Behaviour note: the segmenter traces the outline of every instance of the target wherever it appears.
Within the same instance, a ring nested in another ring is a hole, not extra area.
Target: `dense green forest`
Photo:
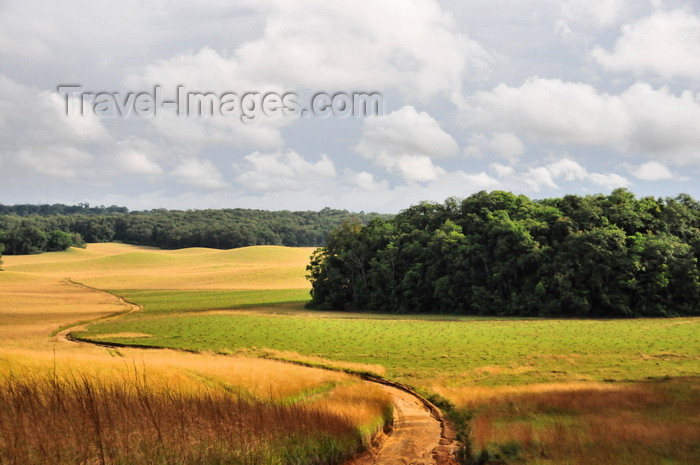
[[[353,221],[365,224],[380,214],[351,213],[345,210],[324,209],[318,212],[310,211],[291,212],[286,210],[275,212],[245,209],[199,210],[180,211],[163,209],[129,212],[125,207],[91,207],[87,204],[72,206],[56,205],[26,205],[0,206],[0,248],[4,247],[4,254],[31,254],[65,249],[70,246],[82,247],[87,242],[101,242],[120,241],[132,244],[154,246],[169,249],[189,247],[207,247],[225,249],[256,245],[318,246],[325,242],[327,234],[344,222]]]
[[[357,222],[345,224],[329,236],[325,247],[316,251],[307,269],[313,286],[310,308],[409,313],[446,313],[480,315],[611,317],[700,315],[700,204],[688,195],[662,199],[647,197],[639,199],[625,189],[617,189],[609,195],[573,196],[538,201],[504,192],[480,192],[462,200],[450,198],[444,204],[424,202],[406,209],[392,219],[377,219],[365,226]]]

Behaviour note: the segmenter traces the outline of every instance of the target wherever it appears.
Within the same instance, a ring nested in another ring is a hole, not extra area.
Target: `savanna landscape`
[[[0,0],[0,465],[700,465],[700,0],[351,0],[160,1]]]
[[[175,351],[149,351],[125,348],[113,349],[69,342],[66,335],[76,327],[94,321],[110,321],[123,314],[142,313],[137,305],[78,282],[88,278],[139,288],[147,276],[161,283],[200,263],[199,270],[191,269],[192,287],[207,288],[239,276],[239,286],[258,289],[242,291],[231,303],[258,305],[298,299],[303,279],[290,279],[289,264],[308,254],[306,250],[285,249],[287,257],[271,268],[271,250],[244,250],[240,257],[218,256],[219,250],[188,250],[166,254],[153,249],[115,244],[92,244],[86,248],[28,256],[6,256],[1,281],[2,332],[0,406],[0,462],[10,464],[57,463],[340,463],[365,446],[391,416],[390,400],[384,391],[347,374],[243,356],[220,356],[210,349],[198,354]],[[169,287],[174,294],[187,287],[171,279]]]
[[[309,260],[315,249],[262,245],[228,250],[193,248],[170,250],[116,243],[91,243],[84,247],[32,255],[6,255],[0,277],[0,346],[0,463],[151,463],[312,464],[359,463],[442,463],[489,464],[693,464],[700,458],[700,334],[698,317],[612,319],[481,316],[442,313],[424,314],[309,309]],[[413,418],[395,389],[365,380],[395,382],[428,401],[443,412],[433,416],[447,425],[417,423],[433,435],[426,454],[419,458],[406,451],[390,453],[392,437],[407,433],[403,424]],[[442,457],[433,447],[443,442]],[[458,442],[444,448],[455,435]]]

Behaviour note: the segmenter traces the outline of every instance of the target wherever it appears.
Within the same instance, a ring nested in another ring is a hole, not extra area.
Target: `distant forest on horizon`
[[[237,208],[231,209],[181,210],[156,209],[147,211],[129,211],[126,207],[112,206],[108,207],[85,204],[70,206],[62,204],[44,205],[21,204],[12,206],[0,205],[0,253],[11,254],[34,254],[49,251],[64,250],[71,246],[84,247],[85,243],[113,241],[171,249],[191,247],[206,247],[224,249],[258,245],[280,245],[298,247],[323,245],[328,234],[342,224],[348,222],[368,223],[371,219],[391,216],[372,213],[358,213],[328,208],[318,211],[269,211]]]

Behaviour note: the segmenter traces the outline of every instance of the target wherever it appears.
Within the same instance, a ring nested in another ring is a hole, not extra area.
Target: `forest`
[[[0,205],[0,253],[10,254],[34,254],[49,251],[64,250],[70,246],[83,247],[86,242],[120,242],[171,249],[190,247],[206,247],[224,249],[258,245],[313,246],[323,245],[329,232],[346,222],[368,223],[371,219],[381,217],[377,214],[355,213],[327,208],[320,211],[267,211],[247,209],[193,210],[184,211],[160,209],[148,211],[129,211],[124,207],[92,207],[88,204],[73,206],[56,204],[52,205]]]
[[[443,203],[421,202],[388,219],[377,218],[365,226],[359,222],[346,223],[329,235],[325,246],[315,252],[306,270],[313,287],[310,308],[378,312],[544,317],[619,317],[700,315],[700,204],[684,193],[674,198],[639,197],[624,189],[617,189],[609,195],[575,196],[538,200],[501,191],[480,192],[464,199],[449,198]]]

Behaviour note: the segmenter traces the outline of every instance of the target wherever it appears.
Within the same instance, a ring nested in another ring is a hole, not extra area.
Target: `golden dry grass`
[[[346,374],[299,366],[269,360],[167,351],[127,349],[104,349],[80,346],[80,350],[66,351],[58,347],[55,353],[25,349],[0,352],[0,463],[14,464],[125,463],[201,464],[210,463],[242,463],[282,463],[281,456],[304,463],[340,463],[362,445],[368,445],[373,434],[383,427],[390,400],[378,386],[368,385]]]
[[[128,306],[115,297],[105,293],[88,289],[62,280],[32,274],[3,271],[0,276],[0,348],[21,347],[30,347],[43,350],[52,347],[48,334],[67,323],[92,319],[128,310]]]
[[[86,250],[74,249],[65,252],[28,256],[7,256],[0,277],[0,378],[23,380],[41,379],[47,372],[65,380],[85,380],[100,389],[129,378],[135,371],[147,375],[149,390],[156,394],[177,387],[177,392],[198,395],[214,391],[227,392],[260,402],[307,404],[316,411],[333,416],[364,431],[378,427],[389,402],[382,390],[366,384],[347,374],[258,358],[187,353],[169,350],[111,349],[70,342],[50,336],[60,328],[128,311],[132,307],[113,295],[68,281],[73,280],[112,289],[125,288],[209,289],[284,289],[309,286],[303,277],[303,268],[312,250],[263,247],[223,251],[204,249],[168,251],[117,244],[90,244]]]
[[[472,409],[492,401],[501,402],[506,396],[533,395],[539,395],[551,393],[600,392],[613,391],[619,390],[619,386],[610,383],[588,382],[567,382],[561,383],[534,384],[513,386],[472,386],[450,387],[439,385],[433,385],[432,389],[439,394],[453,402],[457,406]]]
[[[180,277],[180,285],[192,276],[191,285],[201,284],[202,270],[223,267],[229,275],[241,267],[273,268],[277,258],[284,263],[305,262],[309,249],[292,249],[280,247],[259,247],[222,251],[210,249],[190,249],[170,251],[120,244],[90,244],[86,250],[77,249],[37,255],[5,257],[5,270],[0,275],[0,371],[44,370],[56,363],[59,368],[100,377],[122,376],[133,364],[146,368],[153,379],[187,386],[215,383],[237,386],[257,395],[270,395],[281,398],[327,383],[348,383],[352,378],[344,374],[254,358],[191,354],[173,351],[111,350],[66,342],[50,337],[51,333],[66,325],[128,311],[131,307],[113,295],[66,281],[68,277],[88,278],[101,274],[106,281],[109,273],[122,273],[130,280],[138,279],[128,275],[136,264],[143,263],[140,269],[147,268],[151,283],[160,279],[178,281],[167,273]],[[265,285],[275,286],[274,279]],[[243,285],[253,285],[250,280]]]
[[[315,356],[302,355],[296,352],[288,351],[282,351],[270,349],[262,349],[261,355],[268,359],[287,361],[295,363],[299,363],[311,366],[322,366],[337,369],[355,372],[361,372],[370,373],[378,375],[386,375],[386,369],[384,366],[375,364],[367,364],[352,362],[348,362],[333,360]]]
[[[19,272],[54,278],[69,278],[100,289],[308,289],[310,285],[304,275],[304,268],[314,248],[293,248],[273,246],[262,246],[225,250],[199,248],[170,251],[122,244],[89,244],[86,250],[70,249],[66,252],[55,252],[29,256],[4,256],[4,269],[11,272]]]
[[[122,379],[129,376],[135,368],[146,371],[153,386],[165,387],[173,384],[189,390],[196,390],[203,387],[217,387],[238,390],[261,398],[284,399],[325,384],[335,384],[354,383],[356,379],[343,373],[293,365],[272,360],[204,354],[192,354],[168,350],[112,349],[93,347],[66,342],[55,342],[55,350],[13,349],[0,349],[0,374],[5,375],[12,373],[19,375],[37,374],[53,371],[54,365],[59,376],[80,373],[95,379]]]
[[[345,416],[336,414],[328,407],[319,403],[299,402],[288,404],[267,400],[252,399],[238,392],[219,389],[187,390],[178,385],[169,385],[166,390],[152,384],[144,371],[136,370],[130,379],[94,378],[85,375],[57,376],[53,373],[18,377],[0,378],[0,463],[10,465],[91,463],[105,465],[129,463],[172,464],[270,463],[338,464],[350,455],[363,443],[358,438],[356,426]]]
[[[646,464],[691,464],[700,451],[700,405],[697,378],[637,382],[633,384],[569,383],[550,385],[461,389],[458,395],[448,390],[445,394],[451,394],[473,413],[470,436],[472,451],[481,454],[487,450],[491,460],[524,461],[541,464]]]
[[[349,375],[255,358],[192,354],[173,351],[148,351],[129,349],[112,350],[66,342],[50,337],[51,333],[66,325],[130,311],[131,307],[113,295],[70,282],[66,278],[82,281],[103,281],[111,288],[118,288],[120,283],[128,286],[145,288],[165,282],[174,287],[186,285],[190,288],[205,287],[218,280],[233,288],[257,287],[272,288],[284,284],[284,288],[293,287],[294,280],[278,281],[279,275],[274,272],[278,260],[299,276],[311,250],[277,247],[256,247],[224,251],[200,248],[171,251],[121,244],[89,244],[86,250],[80,249],[26,256],[6,256],[4,268],[0,275],[0,372],[41,372],[56,365],[59,370],[87,374],[95,378],[123,377],[134,365],[145,368],[155,383],[175,384],[192,388],[205,385],[216,385],[234,387],[256,395],[284,398],[326,383],[339,384],[353,382]],[[225,282],[230,276],[240,276],[247,273],[247,278]],[[135,268],[140,274],[132,275]]]
[[[188,354],[172,351],[147,351],[123,349],[118,352],[55,340],[48,335],[65,325],[94,319],[130,310],[130,306],[110,294],[68,282],[66,278],[92,283],[98,280],[110,288],[129,287],[148,288],[166,283],[169,287],[206,288],[214,283],[232,288],[259,288],[294,287],[296,281],[279,278],[290,270],[276,271],[278,261],[297,275],[303,275],[303,266],[312,250],[277,247],[256,247],[224,251],[200,248],[171,251],[121,244],[89,244],[86,250],[80,249],[26,256],[7,256],[0,280],[0,369],[44,370],[56,362],[59,367],[97,377],[115,376],[133,364],[146,367],[152,378],[184,385],[218,384],[236,386],[258,395],[269,395],[282,398],[324,383],[347,383],[352,378],[342,374],[259,359]]]

